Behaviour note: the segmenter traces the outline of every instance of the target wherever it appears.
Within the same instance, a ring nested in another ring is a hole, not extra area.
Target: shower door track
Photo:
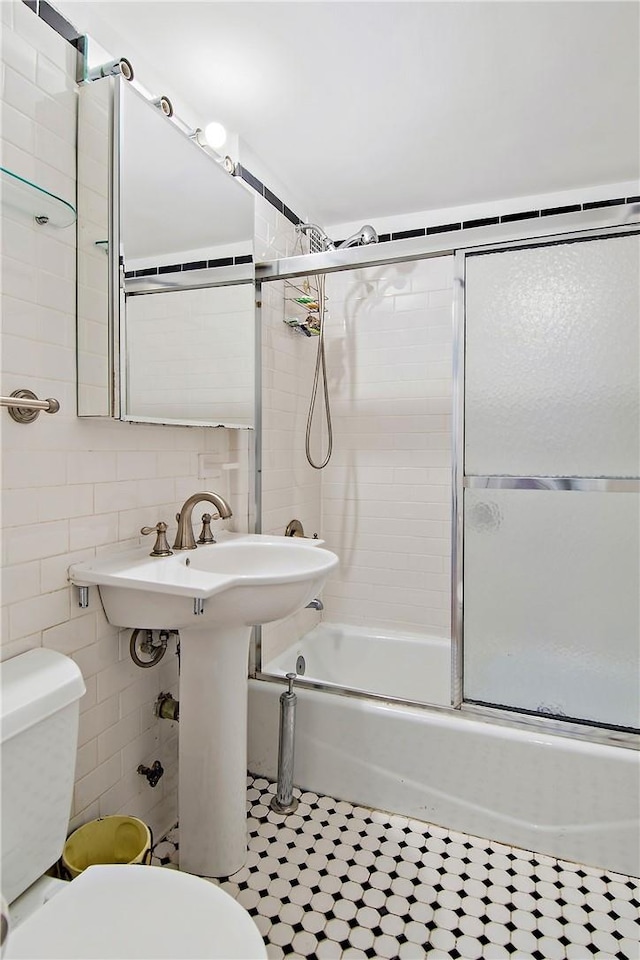
[[[442,716],[459,717],[478,722],[515,729],[537,731],[541,734],[568,737],[572,739],[609,746],[615,746],[640,751],[640,736],[632,729],[589,724],[582,722],[518,711],[465,701],[460,707],[438,705],[392,697],[330,683],[307,679],[303,676],[298,676],[295,682],[297,687],[343,697],[413,709]],[[255,669],[250,678],[283,685],[283,689],[289,682],[284,676],[266,673]]]
[[[640,490],[640,480],[633,478],[464,477],[462,466],[464,435],[464,288],[462,269],[466,255],[517,247],[534,246],[639,233],[640,204],[625,204],[611,207],[472,229],[280,259],[256,263],[256,371],[259,382],[262,283],[453,255],[456,261],[453,313],[454,323],[453,379],[454,383],[452,516],[452,705],[442,706],[404,700],[325,683],[298,678],[297,683],[303,687],[337,695],[389,703],[440,714],[455,715],[500,726],[525,729],[606,745],[640,750],[640,736],[635,729],[597,724],[462,701],[462,492],[465,487],[491,487],[582,491],[633,492]],[[261,532],[262,424],[261,390],[257,385],[256,395],[255,466],[255,507],[256,531]],[[256,679],[285,684],[285,678],[262,672],[261,627],[255,627],[250,675]]]

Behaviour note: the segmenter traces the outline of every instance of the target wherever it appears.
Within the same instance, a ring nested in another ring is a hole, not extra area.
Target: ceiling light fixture
[[[224,126],[216,120],[206,125],[203,132],[204,139],[209,147],[218,152],[224,145],[227,139],[227,132]]]
[[[218,163],[222,165],[228,173],[234,174],[236,167],[235,163],[231,157],[222,153],[221,149],[227,141],[227,132],[223,125],[217,122],[211,122],[205,129],[197,128],[187,134],[193,140]]]

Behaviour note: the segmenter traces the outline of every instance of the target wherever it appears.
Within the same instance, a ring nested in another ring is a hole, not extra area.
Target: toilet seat
[[[90,867],[9,934],[4,960],[45,960],[157,960],[191,960],[197,958],[204,960],[267,960],[266,948],[257,928],[244,908],[219,887],[198,877],[164,868],[133,865],[103,865]]]

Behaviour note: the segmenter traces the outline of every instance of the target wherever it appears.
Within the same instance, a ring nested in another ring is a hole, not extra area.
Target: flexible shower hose
[[[313,384],[307,420],[305,443],[305,451],[308,462],[315,469],[323,469],[328,463],[332,454],[333,439],[331,413],[327,377],[325,350],[325,275],[316,277],[318,292],[318,302],[320,326]],[[325,413],[326,418],[328,443],[327,452],[324,459],[319,463],[314,461],[310,450],[311,433],[316,404],[320,373],[322,373]]]

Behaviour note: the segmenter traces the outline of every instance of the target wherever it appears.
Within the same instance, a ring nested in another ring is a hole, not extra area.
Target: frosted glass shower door
[[[640,461],[639,358],[640,239],[635,233],[525,247],[466,256],[463,514],[463,700],[623,728],[640,727],[640,501],[637,481]]]

